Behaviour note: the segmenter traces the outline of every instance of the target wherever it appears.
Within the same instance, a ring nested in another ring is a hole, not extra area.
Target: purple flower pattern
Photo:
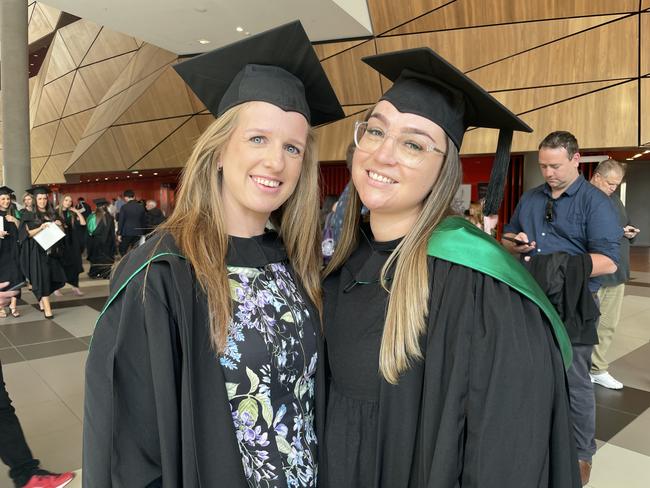
[[[315,376],[317,359],[316,344],[316,329],[307,306],[291,275],[283,263],[272,263],[260,268],[229,267],[229,278],[233,303],[233,318],[230,323],[226,349],[219,359],[226,378],[226,383],[235,433],[242,458],[244,473],[251,488],[289,487],[294,488],[315,487],[317,478],[316,450],[317,442],[314,427]]]

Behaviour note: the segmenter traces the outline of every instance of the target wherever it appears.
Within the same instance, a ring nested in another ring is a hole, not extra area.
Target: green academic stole
[[[94,212],[93,214],[91,214],[87,220],[87,225],[86,225],[89,236],[93,236],[94,233],[97,227],[96,216]]]
[[[461,217],[448,217],[439,224],[431,235],[428,244],[428,255],[471,268],[488,275],[506,284],[526,297],[539,306],[550,322],[562,355],[565,368],[569,368],[572,361],[572,350],[570,341],[564,325],[556,310],[536,281],[520,262],[508,253],[497,241],[474,225]]]

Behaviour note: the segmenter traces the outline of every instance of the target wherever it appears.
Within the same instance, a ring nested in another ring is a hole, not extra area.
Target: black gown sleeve
[[[150,268],[146,278],[146,293],[143,298],[144,270],[135,276],[98,321],[92,341],[86,367],[83,458],[83,487],[114,487],[159,486],[163,477],[166,486],[177,486],[175,465],[168,474],[163,459],[179,459],[177,431],[177,402],[174,348],[176,322],[168,307],[166,284],[171,279],[168,267],[165,263],[155,263]]]
[[[568,407],[568,400],[562,359],[549,325],[536,305],[503,283],[476,271],[435,259],[429,328],[426,350],[424,404],[424,425],[435,425],[428,448],[431,461],[426,487],[498,487],[502,488],[541,487],[580,487]]]

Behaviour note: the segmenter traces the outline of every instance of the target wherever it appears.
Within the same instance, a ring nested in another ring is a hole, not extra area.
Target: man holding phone
[[[635,238],[640,230],[631,225],[624,206],[620,199],[615,192],[625,176],[625,168],[619,162],[612,159],[608,159],[599,163],[592,176],[590,183],[607,195],[615,206],[618,216],[618,223],[624,233],[620,243],[620,258],[618,268],[615,273],[598,277],[602,287],[598,290],[601,315],[598,327],[598,334],[599,344],[595,345],[592,355],[591,381],[608,389],[622,389],[624,385],[608,372],[609,363],[605,358],[620,318],[624,293],[625,282],[630,279],[629,250],[631,241]]]
[[[596,277],[616,272],[619,256],[619,243],[622,233],[614,207],[606,195],[589,184],[579,172],[580,155],[577,140],[570,132],[558,131],[548,135],[539,145],[538,165],[546,183],[523,193],[510,222],[504,228],[503,245],[513,254],[527,260],[537,255],[563,253],[570,256],[588,255],[592,273],[588,276],[588,288],[595,300],[600,285]],[[573,347],[573,362],[567,373],[574,433],[583,485],[589,481],[592,457],[596,450],[595,437],[595,397],[590,375],[592,350],[597,338],[594,322],[581,329],[567,328]],[[577,283],[564,282],[564,286],[570,289],[579,287]]]

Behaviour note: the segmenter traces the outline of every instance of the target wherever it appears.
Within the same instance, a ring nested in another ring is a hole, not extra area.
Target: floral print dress
[[[272,238],[267,235],[248,239],[231,238],[231,248],[240,250],[238,264],[247,262],[246,253],[255,255],[246,266],[234,266],[228,261],[230,287],[233,304],[233,318],[230,323],[226,349],[219,359],[225,378],[235,432],[241,454],[245,476],[250,487],[315,487],[317,479],[317,444],[314,426],[314,403],[317,356],[317,325],[286,264],[286,257],[281,249],[268,249]]]

